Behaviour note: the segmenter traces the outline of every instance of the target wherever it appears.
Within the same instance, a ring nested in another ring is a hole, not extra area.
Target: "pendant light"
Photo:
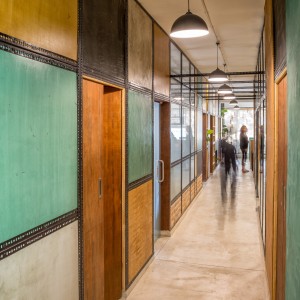
[[[233,94],[229,94],[231,95],[227,95],[222,98],[225,100],[231,100],[236,99],[236,96]]]
[[[204,20],[200,17],[190,12],[190,9],[189,0],[188,1],[188,12],[184,15],[180,16],[179,18],[175,20],[174,24],[172,26],[170,36],[174,38],[192,38],[204,36],[208,34],[209,33],[208,28]]]
[[[232,94],[233,92],[232,88],[228,85],[227,84],[223,84],[223,85],[219,87],[218,91],[218,95],[219,94],[223,95]],[[226,72],[226,65],[224,62],[224,72]]]
[[[238,101],[236,100],[231,100],[229,103],[229,105],[234,106],[238,104]]]
[[[239,110],[241,108],[237,105],[235,106],[234,107],[235,110]]]
[[[209,76],[208,81],[213,82],[221,82],[228,81],[228,77],[227,77],[226,73],[218,68],[218,58],[219,42],[216,43],[217,47],[217,69],[212,72]]]
[[[232,92],[233,92],[231,87],[226,84],[224,84],[218,89],[218,93],[221,94],[225,94],[223,95],[228,94],[232,94]]]

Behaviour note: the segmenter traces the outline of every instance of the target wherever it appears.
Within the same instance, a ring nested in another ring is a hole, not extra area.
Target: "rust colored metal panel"
[[[153,243],[152,234],[153,236],[153,222],[152,217],[153,213],[152,202],[153,204],[152,189],[152,180],[151,180],[130,191],[128,197],[128,267],[129,283],[133,280],[147,262],[152,255]]]
[[[0,11],[0,32],[22,40],[26,42],[77,61],[77,46],[78,0],[63,1],[59,0],[37,0],[33,1],[19,0],[1,0]]]
[[[150,89],[152,89],[152,21],[150,18],[134,0],[129,0],[128,3],[128,78],[130,83],[143,87]]]
[[[273,24],[272,0],[267,0],[265,7],[265,37],[266,41],[265,43],[266,47],[265,51],[266,55],[266,68],[267,100],[267,121],[268,119],[266,138],[267,157],[266,166],[266,239],[266,267],[271,298],[272,300],[273,294],[274,272],[274,254],[273,256],[274,248],[274,177],[275,167],[274,163],[275,159],[275,109],[274,92],[275,88],[274,79],[274,55]]]
[[[154,91],[158,93],[165,94],[163,95],[169,96],[170,92],[170,41],[168,36],[160,29],[158,25],[154,24]]]

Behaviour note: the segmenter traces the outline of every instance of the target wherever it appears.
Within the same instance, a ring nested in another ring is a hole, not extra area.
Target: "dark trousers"
[[[241,149],[242,153],[242,165],[245,166],[247,157],[247,149]]]

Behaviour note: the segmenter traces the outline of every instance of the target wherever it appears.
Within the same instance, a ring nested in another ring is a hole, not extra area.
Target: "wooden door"
[[[121,121],[121,109],[122,97],[121,90],[83,79],[83,245],[84,299],[115,300],[121,298],[122,288],[122,216],[121,210],[122,188],[122,173],[121,150],[122,140]]]
[[[210,173],[213,173],[215,168],[215,118],[214,116],[210,116],[210,129],[214,131],[209,137],[210,137]]]
[[[104,86],[85,80],[83,82],[83,254],[84,290],[84,299],[104,299],[104,268],[104,240],[103,217],[103,203],[99,196],[99,180],[101,177],[100,169],[101,170],[100,152],[101,142],[101,124],[99,120],[100,112],[100,98],[103,93]]]
[[[287,171],[287,100],[287,77],[286,74],[278,84],[278,120],[277,135],[278,139],[277,150],[278,167],[277,172],[277,233],[276,276],[276,299],[281,300],[285,299],[285,283],[286,261],[286,193]]]
[[[122,294],[122,213],[121,209],[122,189],[122,146],[122,136],[121,115],[122,91],[113,87],[104,86],[104,98],[101,107],[101,116],[102,138],[101,148],[102,180],[102,189],[104,220],[104,284],[104,300],[117,300],[121,298]]]

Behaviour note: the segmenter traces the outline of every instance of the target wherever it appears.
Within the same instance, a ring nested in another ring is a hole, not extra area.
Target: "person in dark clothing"
[[[222,199],[224,200],[226,197],[226,192],[227,180],[229,176],[229,179],[231,174],[231,195],[232,199],[235,198],[236,180],[237,165],[236,160],[236,149],[232,144],[225,140],[223,140],[222,145],[222,150],[224,157],[225,169],[221,174],[221,189]],[[231,171],[230,173],[231,169],[232,167],[232,173]]]
[[[246,165],[247,153],[249,141],[247,134],[247,127],[244,125],[243,125],[240,130],[240,148],[242,152],[242,172],[245,173],[250,171],[246,170],[245,165]]]
[[[237,169],[236,160],[236,148],[231,144],[227,142],[225,142],[223,147],[225,164],[225,173],[228,174],[229,174],[232,165],[233,172],[234,171],[235,173]]]

